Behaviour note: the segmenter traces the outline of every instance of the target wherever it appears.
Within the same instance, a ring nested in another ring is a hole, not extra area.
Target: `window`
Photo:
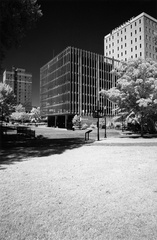
[[[126,41],[126,37],[125,35],[125,39]]]
[[[121,45],[121,49],[123,49],[123,45]]]
[[[135,54],[135,58],[137,58],[137,54]]]
[[[114,36],[112,34],[112,39],[114,39]]]
[[[135,46],[135,50],[137,50],[137,46]]]
[[[131,40],[131,45],[133,42],[133,40]]]
[[[141,43],[140,45],[140,49],[142,47]]]
[[[139,19],[139,23],[141,23],[141,19]]]
[[[133,50],[133,48],[131,48],[131,53]]]
[[[127,61],[127,58],[125,58],[125,61]]]
[[[132,33],[131,31],[131,35],[132,37]]]
[[[131,30],[132,29],[132,25],[130,25]]]
[[[109,40],[110,42],[110,37]]]
[[[126,29],[125,27],[125,31],[126,33]]]
[[[123,41],[123,38],[121,38],[121,41]]]
[[[149,55],[151,58],[151,53]]]
[[[117,33],[117,36],[119,36],[119,33]]]
[[[142,52],[140,52],[140,56],[142,56]]]
[[[135,42],[137,42],[137,38],[135,38]]]
[[[114,50],[112,48],[112,53],[114,53]]]
[[[149,49],[151,49],[151,45],[149,45]]]
[[[117,43],[119,43],[119,40],[117,40]]]
[[[114,43],[112,41],[112,46],[114,46]]]
[[[135,34],[137,34],[137,30],[135,30]]]
[[[139,32],[141,32],[141,26],[139,29]]]
[[[106,42],[107,44],[107,40],[106,38]]]
[[[117,50],[119,50],[119,47],[117,47]]]
[[[136,23],[135,21],[135,25],[136,27]]]
[[[139,36],[139,40],[141,40],[141,36]]]
[[[125,54],[127,54],[127,51],[125,51]]]
[[[121,52],[121,56],[123,56],[123,52]]]
[[[122,35],[122,31],[121,29],[121,33]]]
[[[125,48],[127,46],[126,42],[125,44]]]
[[[119,58],[119,54],[118,53],[117,58]]]
[[[106,46],[106,49],[108,49],[108,46]]]
[[[109,49],[111,47],[110,43],[109,45]]]

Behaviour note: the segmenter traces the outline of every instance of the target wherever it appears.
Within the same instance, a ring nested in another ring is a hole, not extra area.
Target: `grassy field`
[[[109,137],[105,140],[93,142],[89,141],[86,145],[79,133],[71,131],[71,138],[67,136],[66,130],[61,130],[39,129],[35,131],[38,138],[37,143],[29,144],[21,140],[17,145],[1,151],[0,160],[0,173],[1,177],[0,186],[0,240],[7,240],[82,240],[86,239],[91,240],[118,240],[116,239],[135,240],[148,239],[153,240],[157,240],[157,183],[157,139],[133,139],[115,138]]]

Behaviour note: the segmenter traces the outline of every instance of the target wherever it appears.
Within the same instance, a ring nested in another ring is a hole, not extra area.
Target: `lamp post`
[[[97,111],[97,140],[99,141],[100,140],[99,135],[99,108]]]
[[[104,110],[104,114],[105,126],[105,131],[104,138],[107,138],[106,129],[106,106],[105,104]]]

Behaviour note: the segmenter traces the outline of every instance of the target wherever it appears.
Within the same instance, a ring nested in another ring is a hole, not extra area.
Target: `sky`
[[[7,52],[3,65],[3,69],[11,70],[13,66],[26,69],[27,72],[32,73],[32,106],[40,106],[40,68],[53,58],[56,55],[62,51],[67,47],[70,46],[97,53],[103,55],[104,49],[104,36],[111,32],[115,28],[120,26],[131,18],[136,16],[143,12],[148,14],[157,19],[157,0],[63,0],[37,0],[38,4],[41,5],[41,8],[43,15],[37,23],[35,28],[28,31],[19,48],[17,49],[12,49]],[[0,80],[2,81],[2,75]]]

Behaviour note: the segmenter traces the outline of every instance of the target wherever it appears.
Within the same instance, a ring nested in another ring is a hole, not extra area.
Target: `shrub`
[[[98,127],[92,123],[90,126],[90,128],[95,129]]]
[[[88,127],[89,126],[85,123],[84,123],[81,128],[83,130],[87,129]]]

